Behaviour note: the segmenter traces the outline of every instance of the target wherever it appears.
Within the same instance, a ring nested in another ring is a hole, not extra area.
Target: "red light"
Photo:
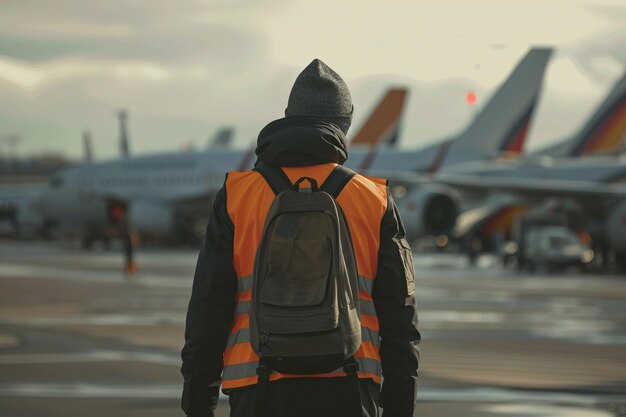
[[[471,90],[467,92],[466,97],[466,102],[469,106],[473,106],[475,105],[477,101],[477,97],[475,93]]]
[[[122,205],[118,204],[114,204],[111,208],[110,215],[112,221],[115,222],[119,222],[125,214],[125,209]]]

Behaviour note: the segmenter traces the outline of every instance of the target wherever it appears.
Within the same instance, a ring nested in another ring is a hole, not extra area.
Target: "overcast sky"
[[[135,0],[115,1],[53,0],[3,0],[0,4],[0,151],[6,151],[5,136],[18,132],[21,138],[17,154],[61,152],[73,157],[81,156],[81,131],[91,129],[98,159],[117,155],[117,108],[128,108],[130,115],[131,150],[135,154],[177,149],[190,143],[202,149],[215,129],[226,124],[236,127],[238,146],[248,146],[265,123],[282,116],[290,87],[300,70],[314,58],[320,58],[342,75],[351,89],[355,108],[354,131],[387,87],[399,85],[412,89],[401,139],[402,147],[417,147],[463,129],[471,116],[463,97],[469,89],[477,92],[480,106],[531,45],[554,45],[558,50],[548,68],[543,94],[531,132],[529,148],[536,148],[574,132],[623,73],[626,60],[626,10],[621,1],[501,1],[487,2],[459,1],[407,1],[201,0]]]

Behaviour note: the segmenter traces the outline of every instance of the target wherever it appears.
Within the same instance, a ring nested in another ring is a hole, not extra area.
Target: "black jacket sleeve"
[[[182,366],[181,371],[184,378],[184,384],[181,407],[188,416],[212,416],[217,404],[223,366],[223,353],[234,313],[237,287],[237,279],[233,264],[233,244],[234,226],[228,215],[226,204],[226,191],[223,187],[216,196],[197,263],[186,319],[185,344],[182,350]]]
[[[414,273],[412,253],[407,241],[404,228],[391,194],[388,192],[388,208],[381,222],[380,243],[378,261],[378,270],[372,295],[379,321],[381,342],[380,343],[380,353],[384,380],[381,393],[380,403],[386,417],[409,417],[413,415],[416,397],[419,356],[418,346],[421,337],[417,327],[417,314],[414,295]]]

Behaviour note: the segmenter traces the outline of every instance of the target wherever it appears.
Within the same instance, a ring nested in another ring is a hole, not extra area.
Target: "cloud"
[[[79,78],[90,77],[115,78],[127,80],[154,81],[159,82],[164,81],[171,77],[170,70],[145,61],[96,61],[77,58],[49,61],[43,64],[32,64],[0,56],[0,80],[12,85],[29,93],[35,93],[39,90],[51,84]]]
[[[226,66],[237,66],[238,61],[258,59],[265,49],[263,37],[258,34],[254,24],[249,25],[243,24],[238,15],[225,13],[225,7],[218,4],[194,1],[175,2],[160,0],[133,0],[126,2],[89,2],[65,0],[42,0],[35,5],[30,1],[0,3],[0,54],[33,61],[74,56],[99,59],[141,59],[157,61],[161,63],[199,60],[203,62],[222,63]],[[215,18],[221,15],[229,18]],[[254,10],[258,7],[248,6]]]
[[[203,143],[216,127],[227,124],[236,126],[238,143],[245,146],[269,120],[281,117],[292,82],[300,70],[315,56],[325,60],[350,83],[355,103],[355,127],[388,85],[401,83],[413,89],[404,127],[403,146],[417,146],[460,130],[471,118],[462,98],[469,87],[483,99],[503,80],[531,43],[557,43],[561,54],[544,93],[549,105],[542,107],[540,131],[532,131],[537,138],[551,138],[571,126],[561,121],[579,119],[581,112],[595,104],[587,97],[600,98],[625,50],[621,20],[566,3],[555,5],[477,3],[471,7],[452,2],[375,2],[371,1],[317,2],[314,6],[300,0],[136,0],[96,2],[77,0],[7,0],[0,2],[0,124],[4,130],[22,132],[24,151],[50,147],[79,154],[80,132],[87,127],[93,131],[98,155],[116,155],[117,126],[114,114],[119,107],[129,108],[133,150],[176,149],[183,140]]]
[[[571,46],[567,49],[581,71],[599,83],[605,83],[616,78],[626,70],[626,25],[621,29],[614,29],[589,38],[577,44]]]

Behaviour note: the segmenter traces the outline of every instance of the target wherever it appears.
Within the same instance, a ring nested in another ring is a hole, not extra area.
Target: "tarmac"
[[[123,276],[120,251],[97,249],[87,253],[71,242],[0,242],[0,417],[44,417],[71,416],[102,417],[183,416],[179,408],[182,380],[179,370],[185,315],[198,250],[143,249],[138,253],[139,273],[130,277]],[[474,268],[460,255],[416,255],[416,294],[422,335],[419,392],[415,416],[440,417],[510,416],[519,417],[589,417],[626,416],[626,276],[571,273],[556,275],[544,273],[528,275],[501,268],[493,258],[483,257]],[[227,397],[222,398],[217,415],[228,416]]]

